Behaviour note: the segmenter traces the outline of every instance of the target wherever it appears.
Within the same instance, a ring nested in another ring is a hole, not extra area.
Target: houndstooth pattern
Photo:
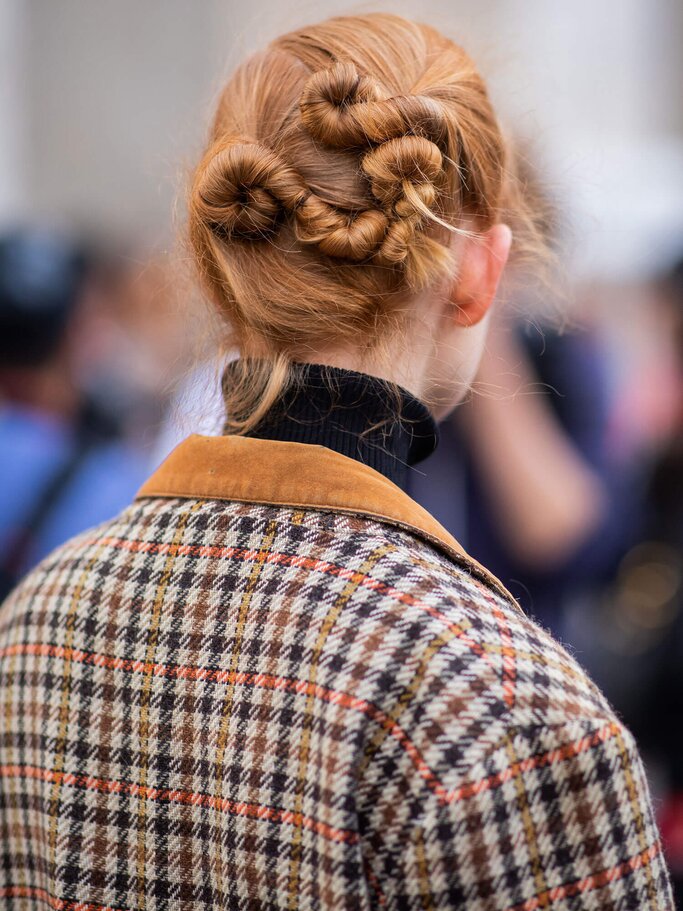
[[[3,909],[97,911],[105,909],[462,909],[486,911],[669,909],[673,906],[644,774],[632,737],[591,682],[559,645],[483,582],[416,535],[362,516],[215,501],[146,498],[135,503],[118,518],[67,543],[33,571],[0,611],[0,769],[2,848],[0,891]]]

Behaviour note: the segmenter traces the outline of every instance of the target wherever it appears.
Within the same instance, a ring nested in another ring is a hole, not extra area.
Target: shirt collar
[[[438,428],[427,406],[407,390],[377,377],[351,370],[317,364],[299,363],[293,365],[291,381],[259,424],[246,435],[256,438],[321,445],[373,468],[401,487],[406,487],[410,468],[432,454],[438,443]],[[231,372],[239,368],[239,361],[232,361],[225,369],[223,381],[225,386],[231,382]]]
[[[428,541],[488,584],[516,606],[516,600],[493,575],[467,554],[458,542],[425,510],[388,478],[366,465],[323,446],[304,443],[231,436],[212,437],[191,435],[177,447],[138,492],[137,497],[214,499],[360,515],[404,529]]]

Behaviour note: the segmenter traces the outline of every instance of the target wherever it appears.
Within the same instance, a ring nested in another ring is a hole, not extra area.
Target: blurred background
[[[200,152],[214,101],[227,73],[247,54],[283,31],[335,13],[383,10],[423,18],[462,43],[480,65],[506,129],[522,150],[527,186],[548,208],[548,232],[561,265],[556,292],[541,292],[520,273],[504,297],[473,396],[442,429],[441,449],[412,476],[410,491],[505,582],[529,612],[560,637],[600,684],[638,738],[646,760],[670,863],[680,892],[683,875],[683,53],[683,4],[678,0],[575,0],[571,5],[534,0],[460,0],[361,4],[230,0],[117,0],[0,0],[0,554],[0,596],[54,545],[119,511],[175,442],[192,431],[219,432],[221,420],[213,330],[187,272],[181,234],[185,177]]]

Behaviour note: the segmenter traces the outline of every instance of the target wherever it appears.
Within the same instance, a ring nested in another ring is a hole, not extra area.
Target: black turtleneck
[[[427,407],[407,390],[398,386],[398,391],[384,380],[350,370],[313,364],[298,364],[294,366],[295,379],[265,417],[248,435],[256,438],[322,445],[372,467],[400,486],[406,485],[409,468],[432,454],[438,442],[437,426]]]

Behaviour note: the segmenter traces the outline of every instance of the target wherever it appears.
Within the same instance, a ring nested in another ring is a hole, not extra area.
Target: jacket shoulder
[[[452,692],[457,700],[478,691],[477,710],[485,709],[493,715],[506,716],[512,724],[565,723],[570,716],[604,717],[613,713],[604,696],[566,648],[472,568],[411,535],[392,531],[386,536],[395,547],[378,567],[384,579],[393,582],[378,606],[378,619],[384,627],[386,650],[410,643],[410,659],[402,662],[401,675],[407,679],[414,671],[419,677],[411,680],[414,688],[419,681],[423,692]],[[393,602],[400,602],[400,610],[395,609]]]
[[[389,538],[396,547],[374,571],[391,586],[359,627],[359,642],[353,652],[364,654],[364,668],[351,671],[353,677],[373,681],[362,689],[386,719],[382,732],[370,735],[361,765],[368,797],[372,803],[376,786],[390,778],[413,791],[416,800],[430,793],[425,784],[432,775],[448,793],[461,784],[509,738],[519,732],[533,739],[544,731],[569,730],[576,740],[619,724],[611,705],[568,650],[506,598],[467,568],[436,549],[408,535],[390,533]]]
[[[411,629],[413,648],[396,668],[393,702],[385,706],[386,722],[365,746],[358,803],[370,869],[377,881],[390,868],[393,874],[383,882],[385,903],[408,908],[423,900],[436,910],[477,904],[480,896],[492,910],[531,908],[576,899],[584,907],[618,907],[627,893],[629,905],[670,911],[673,907],[668,876],[643,766],[634,740],[590,678],[561,644],[472,572],[430,549],[405,547],[396,555],[413,566],[400,589],[406,597],[404,615],[389,620],[382,648],[389,650]]]

